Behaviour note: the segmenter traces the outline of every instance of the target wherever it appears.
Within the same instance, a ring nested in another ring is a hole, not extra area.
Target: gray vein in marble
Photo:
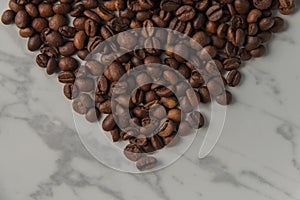
[[[266,185],[282,193],[288,197],[296,200],[300,200],[299,199],[294,197],[288,192],[275,185],[260,175],[256,173],[253,171],[246,171],[244,169],[241,173],[241,175],[247,176],[256,180],[261,183]]]

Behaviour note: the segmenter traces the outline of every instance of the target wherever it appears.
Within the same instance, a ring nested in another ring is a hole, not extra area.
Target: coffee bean
[[[153,0],[138,0],[139,3],[142,9],[151,9],[154,5],[154,4]]]
[[[50,45],[55,47],[59,47],[63,45],[64,44],[64,40],[62,36],[57,32],[56,31],[52,31],[48,28],[47,28],[43,30],[42,35],[42,39],[48,43]]]
[[[262,10],[268,9],[271,5],[272,4],[272,0],[253,0],[253,4],[257,9]]]
[[[266,18],[264,18],[259,22],[259,26],[260,30],[264,31],[268,30],[272,28],[275,22],[274,18],[270,17]]]
[[[293,0],[279,0],[279,10],[281,14],[287,15],[293,13],[295,9],[295,1]]]
[[[85,32],[83,31],[79,31],[75,34],[74,39],[74,46],[79,50],[85,49],[84,48],[84,47],[86,43],[87,36]]]
[[[63,56],[67,57],[75,54],[76,53],[76,49],[73,42],[66,42],[63,46],[59,47],[59,53]]]
[[[232,100],[232,94],[228,91],[224,92],[226,93],[220,95],[216,97],[216,102],[220,104],[221,105],[225,105],[223,106],[231,104]]]
[[[251,56],[256,57],[261,57],[266,54],[266,48],[262,45],[259,46],[259,47],[255,49],[250,51]]]
[[[117,41],[121,48],[128,49],[130,49],[136,45],[136,40],[135,36],[131,33],[127,31],[128,32],[124,32],[118,35],[117,40]]]
[[[199,91],[200,101],[200,102],[205,103],[211,102],[211,99],[209,91],[207,87],[206,86],[202,86],[201,88],[200,86],[198,93]]]
[[[54,8],[52,8],[55,13],[57,14],[64,15],[68,14],[71,10],[71,5],[67,3],[60,3],[62,4],[57,4],[52,7]]]
[[[191,127],[195,129],[199,129],[203,127],[204,125],[204,119],[203,115],[199,112],[197,111],[192,112],[188,117],[187,120]]]
[[[242,61],[246,61],[251,59],[252,57],[250,54],[245,48],[241,48],[238,53],[238,55],[241,60]]]
[[[43,54],[38,54],[36,57],[36,62],[38,65],[39,66],[43,68],[46,68],[49,58],[47,55]]]
[[[33,29],[34,28],[28,27],[27,28],[21,29],[19,31],[19,35],[22,37],[27,38],[33,36],[35,32]]]
[[[58,63],[56,59],[54,58],[50,58],[47,64],[46,68],[46,72],[48,75],[52,75],[53,74],[59,69],[58,67]]]
[[[39,18],[34,18],[31,24],[32,28],[37,32],[42,33],[44,29],[48,28],[48,22],[45,18],[41,18],[37,17]]]
[[[271,27],[271,31],[274,33],[277,33],[283,30],[285,25],[284,20],[282,18],[278,17],[274,17],[274,24],[272,28]]]
[[[94,80],[90,78],[77,78],[76,81],[76,85],[79,90],[79,91],[84,92],[89,92],[95,89],[94,86]]]
[[[51,4],[46,3],[42,3],[38,5],[38,9],[40,16],[45,18],[52,17],[54,14],[54,12]]]
[[[34,51],[38,50],[41,46],[42,45],[42,41],[40,36],[41,35],[37,34],[33,36],[28,39],[27,47],[29,51]]]
[[[222,79],[217,77],[213,79],[212,79],[207,83],[207,87],[209,91],[210,94],[214,96],[216,96],[222,94],[224,91],[224,85],[222,81],[223,80],[219,80]]]
[[[225,70],[228,71],[229,71],[240,68],[241,62],[238,58],[230,58],[225,60],[224,59],[223,65]]]
[[[181,120],[181,111],[182,110],[178,109],[174,108],[176,109],[172,109],[168,111],[168,116],[167,114],[168,119],[169,119],[175,122],[175,123],[179,123]]]
[[[62,72],[58,74],[58,78],[59,82],[64,83],[74,83],[75,81],[75,77],[74,73],[73,73],[69,71],[70,72]]]
[[[113,31],[120,32],[127,30],[130,24],[130,20],[126,18],[119,17],[115,17],[117,18],[112,19],[109,24],[109,25]]]
[[[175,125],[173,121],[169,119],[163,119],[160,124],[158,131],[158,135],[161,137],[167,137],[171,135],[175,128]]]
[[[195,6],[197,10],[204,11],[206,10],[210,3],[210,1],[208,0],[203,0],[196,2],[196,5]]]
[[[85,7],[81,4],[76,5],[71,11],[70,14],[72,17],[79,17],[82,13],[83,15],[83,13],[85,9]]]
[[[96,8],[98,5],[98,1],[96,0],[82,0],[82,4],[83,4],[85,8],[90,9]]]
[[[159,150],[163,148],[164,146],[164,144],[161,138],[157,135],[154,135],[150,137],[150,140],[152,145],[155,150]]]
[[[146,146],[148,143],[147,137],[146,136],[141,134],[142,135],[138,135],[137,137],[130,138],[130,143],[133,144],[140,146]]]
[[[125,75],[125,70],[123,66],[122,66],[118,63],[117,62],[113,62],[113,63],[106,67],[105,71],[104,69],[104,74],[106,78],[112,81],[117,81],[121,78],[124,73]]]
[[[201,49],[198,49],[198,45],[194,43],[195,41],[199,43],[201,48],[202,47],[207,46],[211,41],[210,37],[204,32],[201,31],[194,34],[192,38],[193,40],[190,41],[190,43],[191,47],[197,50],[199,50]]]
[[[71,71],[75,70],[78,66],[78,64],[77,60],[71,57],[64,57],[60,59],[59,64],[59,68],[63,71]]]
[[[141,148],[136,145],[132,144],[128,144],[125,148],[124,150],[124,154],[128,159],[132,161],[136,161],[140,159],[142,155],[142,151]]]
[[[1,20],[3,24],[8,25],[14,22],[15,20],[15,12],[14,12],[11,10],[7,10],[4,12],[3,13],[1,17]]]
[[[106,114],[110,114],[112,113],[111,100],[107,100],[105,101],[101,103],[100,103],[99,107],[99,111],[102,113]]]
[[[57,31],[58,31],[59,28],[68,24],[68,19],[63,15],[57,14],[53,16],[49,21],[49,27],[54,30]]]
[[[206,14],[209,20],[214,22],[217,21],[222,18],[223,14],[223,11],[220,5],[215,5],[211,7],[207,10]]]
[[[256,37],[248,36],[246,43],[245,48],[247,51],[250,51],[257,48],[261,43],[261,41],[259,37]]]
[[[234,3],[235,8],[238,13],[241,14],[247,14],[249,12],[250,8],[250,4],[249,0],[235,0]]]
[[[100,116],[100,113],[98,109],[96,108],[92,108],[94,107],[90,108],[87,112],[85,116],[86,120],[92,123],[93,122],[97,122]]]
[[[241,78],[241,73],[237,70],[233,70],[229,72],[226,78],[227,84],[232,87],[236,87],[240,82]]]
[[[206,22],[206,16],[202,13],[198,13],[194,19],[192,25],[195,30],[200,30],[198,29],[204,28],[204,26]]]
[[[70,100],[77,98],[78,94],[78,90],[76,86],[73,84],[65,84],[63,90],[64,94],[66,97],[67,98]]]
[[[100,18],[106,21],[109,21],[114,18],[114,16],[113,12],[110,11],[103,7],[97,7],[96,10],[96,12]],[[130,18],[128,16],[120,16],[122,17],[126,17]],[[121,13],[119,14],[121,15]]]
[[[260,33],[256,36],[260,39],[261,43],[264,43],[270,40],[272,36],[272,35],[271,31],[264,31]]]
[[[10,10],[14,11],[16,13],[21,10],[24,10],[24,6],[19,4],[17,0],[9,0],[9,6]]]
[[[89,18],[85,17],[77,17],[73,20],[73,24],[74,28],[81,31],[85,29],[85,21]]]
[[[170,12],[175,11],[180,7],[181,1],[182,0],[162,0],[160,3],[160,8],[165,11]]]
[[[120,139],[120,132],[118,128],[116,128],[111,131],[110,132],[112,139],[113,142],[118,142]]]
[[[155,167],[157,163],[157,160],[153,157],[143,157],[141,158],[137,161],[136,166],[140,171],[144,171],[149,170]]]
[[[101,23],[101,19],[94,11],[90,10],[85,10],[83,13],[86,17],[91,19],[98,23]]]
[[[185,5],[181,7],[176,11],[176,16],[179,20],[184,22],[193,19],[196,13],[195,9],[191,6]]]
[[[251,23],[250,25],[249,23],[248,30],[248,35],[250,36],[254,36],[258,33],[259,29],[258,25],[255,23]]]
[[[102,124],[102,126],[103,130],[108,131],[109,131],[113,130],[116,124],[114,118],[112,114],[109,114],[104,120]]]
[[[25,10],[21,10],[18,12],[17,13],[15,17],[15,23],[18,28],[23,28],[27,27],[30,21],[30,17],[26,11]]]
[[[86,60],[84,59],[88,56],[89,52],[88,50],[84,49],[85,50],[81,50],[77,52],[77,56],[82,60]]]

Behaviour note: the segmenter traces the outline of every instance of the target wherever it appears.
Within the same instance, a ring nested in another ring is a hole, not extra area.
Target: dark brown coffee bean
[[[68,42],[63,45],[64,46],[59,47],[59,53],[63,56],[67,57],[75,54],[76,53],[76,49],[73,42]]]
[[[73,24],[74,28],[76,28],[77,30],[81,30],[80,31],[85,29],[85,21],[89,18],[85,17],[77,17],[73,20]]]
[[[214,78],[209,81],[208,80],[207,87],[208,89],[210,94],[214,96],[217,96],[223,93],[225,89],[225,87],[223,82],[224,81],[220,79],[222,78],[217,77],[215,78]]]
[[[238,53],[238,55],[241,60],[242,61],[246,61],[251,59],[252,57],[248,51],[246,50],[247,49],[241,48]]]
[[[54,14],[54,12],[51,4],[46,3],[42,3],[38,5],[38,9],[40,16],[45,18],[52,17]]]
[[[38,54],[36,57],[36,62],[38,65],[39,66],[43,68],[46,68],[49,58],[47,55],[42,54]]]
[[[153,157],[143,157],[141,158],[137,161],[136,166],[140,171],[144,171],[149,170],[155,167],[157,163],[157,160]]]
[[[195,9],[191,6],[185,5],[181,7],[176,11],[176,16],[179,20],[184,22],[193,19],[196,13]]]
[[[211,41],[211,38],[204,32],[200,31],[193,35],[192,39],[190,42],[191,47],[197,50],[201,50],[197,47],[199,47],[199,44],[200,44],[200,47],[204,47],[208,45]],[[200,43],[198,44],[195,44],[195,40],[198,43]]]
[[[108,131],[109,131],[113,130],[116,125],[114,118],[112,114],[109,114],[103,121],[102,126],[103,130]]]
[[[75,76],[73,72],[60,72],[58,76],[58,78],[59,82],[64,83],[74,83],[75,81]]]
[[[263,43],[267,42],[271,39],[272,35],[271,31],[264,31],[258,34],[257,35],[257,36],[260,40],[262,44]]]
[[[111,100],[107,100],[103,102],[99,105],[99,108],[100,112],[106,114],[110,114],[112,113],[112,109],[111,104],[112,106]]]
[[[261,10],[265,10],[269,8],[270,8],[271,4],[272,4],[272,0],[253,0],[253,4],[257,9]]]
[[[78,90],[76,86],[73,84],[65,84],[63,90],[64,94],[66,97],[67,98],[70,100],[77,98],[78,94]]]
[[[21,29],[19,31],[19,35],[22,37],[27,38],[33,36],[35,32],[33,29],[34,28],[28,27],[27,28]]]
[[[247,22],[250,23],[256,23],[259,19],[260,18],[262,17],[262,11],[257,9],[252,9],[254,10],[251,10],[247,17]]]
[[[147,137],[146,136],[141,134],[142,135],[138,135],[137,137],[130,138],[130,143],[133,144],[140,146],[146,146],[148,143]]]
[[[77,70],[78,64],[77,60],[71,57],[64,57],[60,59],[59,64],[59,68],[63,71],[74,71],[76,68]]]
[[[131,96],[131,99],[132,103],[136,104],[137,105],[138,105],[143,102],[144,96],[144,95],[143,91],[142,91],[138,89],[134,90],[134,91]],[[151,100],[153,100],[152,98]]]
[[[52,31],[48,28],[47,28],[43,30],[42,35],[42,39],[48,43],[50,45],[56,47],[62,46],[64,44],[64,40],[62,36],[57,32],[56,31]]]
[[[77,51],[77,55],[81,60],[85,60],[88,55],[89,55],[89,51],[85,49],[83,50]]]
[[[249,0],[235,0],[234,3],[235,8],[238,13],[241,14],[247,14],[249,12],[250,8],[250,4]]]
[[[229,25],[225,23],[222,23],[222,24],[218,26],[217,33],[218,37],[223,38],[225,38],[227,36],[227,32],[229,27]]]
[[[119,32],[126,31],[128,29],[131,22],[130,20],[126,18],[117,17],[115,18],[114,19],[110,21],[109,25],[113,31]]]
[[[19,4],[17,0],[9,0],[9,8],[16,13],[21,10],[24,10],[24,6]]]
[[[185,22],[181,21],[177,18],[175,18],[172,20],[171,21],[169,25],[169,29],[171,29],[179,32],[183,32],[185,28],[186,24]]]
[[[112,139],[113,142],[118,142],[120,139],[120,130],[117,128],[116,128],[111,131],[110,132]]]
[[[153,0],[138,0],[138,2],[142,9],[151,9],[154,5],[154,4]]]
[[[123,75],[124,73],[125,75],[125,70],[123,66],[122,66],[118,63],[117,62],[113,62],[113,63],[106,67],[105,71],[104,69],[104,74],[106,78],[112,81],[118,81]]]
[[[249,23],[248,30],[248,35],[250,36],[254,36],[258,33],[259,29],[258,25],[255,23],[251,23],[250,25]]]
[[[189,135],[192,131],[192,128],[188,122],[184,121],[180,123],[178,130],[178,134],[181,136],[185,136]]]
[[[97,13],[99,17],[105,21],[109,21],[113,19],[114,17],[114,13],[110,11],[103,7],[97,7],[96,9],[96,13]],[[121,16],[124,17],[126,16]]]
[[[210,1],[208,0],[203,0],[196,2],[195,8],[198,10],[203,11],[205,11],[209,5],[210,3]]]
[[[283,19],[279,17],[274,17],[274,24],[272,28],[270,29],[273,33],[277,33],[283,30],[285,25],[285,23]]]
[[[131,49],[135,46],[137,41],[136,42],[136,37],[131,33],[128,31],[126,32],[124,32],[118,35],[117,40],[117,41],[121,48],[127,49]]]
[[[88,112],[88,108],[79,100],[81,99],[75,99],[72,103],[72,107],[75,112],[77,112],[77,113],[82,115],[87,113]]]
[[[91,19],[100,24],[101,23],[101,19],[94,11],[90,10],[86,10],[83,12],[86,17]]]
[[[86,120],[92,123],[95,122],[97,122],[100,117],[100,113],[98,109],[96,108],[92,108],[94,107],[90,108],[87,112],[85,116]]]
[[[58,69],[58,63],[56,59],[54,58],[50,58],[47,64],[46,69],[46,73],[49,75],[51,75],[58,71],[59,67]]]
[[[98,81],[97,90],[98,88],[97,92],[103,94],[105,94],[108,90],[109,86],[108,85],[108,81],[104,76],[100,76],[99,80]]]
[[[91,9],[96,8],[98,5],[98,1],[96,0],[82,0],[82,4],[86,7],[84,8]]]
[[[93,20],[91,19],[89,19],[85,21],[85,32],[87,36],[94,37],[97,33],[98,28],[98,24]]]
[[[101,34],[101,35],[105,40],[113,36],[114,34],[113,30],[107,25],[103,25],[105,26],[102,26],[100,30]]]
[[[293,13],[295,9],[295,1],[293,0],[279,0],[279,10],[281,14],[287,15]]]
[[[15,17],[15,23],[18,28],[23,28],[27,27],[30,21],[30,17],[26,11],[25,10],[21,10],[18,12],[17,13]]]
[[[141,74],[140,72],[137,76],[136,74],[136,82],[140,88],[144,91],[148,91],[150,90],[150,86],[149,83],[152,83],[152,79],[151,78],[147,73],[143,72]]]
[[[53,11],[57,14],[64,15],[68,14],[71,10],[71,5],[66,3],[60,3],[62,4],[57,4],[53,6]]]
[[[227,84],[232,87],[237,87],[235,86],[239,85],[241,78],[241,73],[237,70],[233,70],[229,72],[226,78]]]
[[[162,2],[161,0],[160,7],[161,9],[168,12],[176,11],[180,6],[181,4],[181,0],[163,0]]]
[[[161,137],[167,137],[171,135],[175,128],[175,125],[173,121],[169,119],[163,119],[160,123],[158,131],[158,135]]]
[[[249,51],[250,51],[257,48],[261,43],[261,39],[258,37],[256,37],[248,36],[247,41],[245,47],[246,50]]]
[[[272,28],[275,22],[274,18],[270,17],[266,18],[264,18],[259,22],[259,26],[260,30],[264,31],[268,30]]]
[[[241,61],[237,58],[231,58],[224,60],[223,64],[224,68],[224,70],[229,71],[236,69],[238,69],[240,67],[241,63]]]
[[[68,24],[68,20],[67,17],[66,17],[63,15],[57,14],[53,16],[49,21],[49,27],[54,30],[57,31],[58,31],[59,28]]]
[[[220,5],[215,5],[211,7],[207,10],[206,14],[209,20],[215,22],[221,19],[223,15],[223,11]]]
[[[33,29],[37,32],[41,33],[41,31],[42,33],[44,29],[48,28],[48,21],[44,18],[34,18],[31,24]]]
[[[80,50],[84,49],[86,42],[87,36],[85,32],[84,31],[80,31],[76,33],[74,37],[74,46],[79,50]]]
[[[132,111],[135,116],[139,118],[143,118],[147,116],[149,114],[149,110],[146,109],[146,108],[142,106],[138,106],[134,108],[133,111]]]
[[[247,23],[246,18],[245,16],[237,15],[236,15],[232,17],[231,22],[231,26],[235,29],[241,28],[244,29],[247,27]]]
[[[46,55],[51,58],[58,58],[59,54],[59,52],[57,48],[55,47],[50,46],[46,44],[43,44],[40,49],[40,51],[41,53]]]
[[[220,104],[220,105],[224,105],[225,106],[231,104],[232,100],[232,94],[228,91],[224,92],[226,93],[220,95],[216,97],[216,102]]]
[[[167,114],[168,119],[169,119],[175,122],[175,123],[179,123],[181,120],[181,110],[176,108],[174,109],[172,109],[168,111],[168,116]]]
[[[266,48],[262,45],[259,46],[259,47],[255,49],[250,51],[251,56],[256,57],[261,57],[266,54]]]
[[[14,22],[15,20],[15,12],[11,10],[8,10],[4,11],[1,17],[1,20],[3,24],[8,25]]]
[[[128,159],[132,161],[136,161],[140,159],[142,156],[142,152],[141,148],[136,145],[132,144],[128,144],[125,148],[124,150],[124,154]]]
[[[42,41],[40,36],[41,35],[37,34],[33,36],[28,39],[27,47],[29,51],[34,51],[38,50],[41,46],[42,45]]]
[[[70,13],[71,16],[74,17],[78,17],[84,12],[85,8],[82,4],[79,4],[75,6]]]
[[[164,146],[164,144],[161,138],[157,135],[154,135],[150,137],[150,139],[151,143],[155,150],[159,150],[163,148]]]
[[[74,27],[66,26],[61,26],[63,27],[59,27],[58,32],[63,36],[67,38],[72,38],[74,37],[76,33],[76,29]]]
[[[241,30],[240,28],[236,30],[236,31],[230,28],[228,30],[228,40],[233,44],[236,46],[240,47],[244,45],[246,37],[246,35],[242,28]]]
[[[211,101],[211,99],[209,91],[207,87],[206,86],[202,86],[201,88],[200,86],[198,93],[199,91],[200,101],[200,102],[205,103],[207,103]]]
[[[199,129],[203,127],[204,125],[204,119],[203,115],[199,112],[197,111],[192,112],[188,117],[187,120],[191,127],[195,129]]]
[[[204,28],[204,26],[206,22],[206,16],[202,13],[198,13],[193,21],[192,25],[195,30],[200,30],[198,29]]]

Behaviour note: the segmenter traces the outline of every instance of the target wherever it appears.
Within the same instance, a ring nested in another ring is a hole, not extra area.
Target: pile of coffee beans
[[[281,32],[285,25],[284,19],[274,15],[279,12],[285,15],[293,13],[295,6],[295,0],[139,0],[9,0],[9,9],[3,12],[1,22],[7,25],[14,23],[19,29],[20,36],[28,39],[27,48],[31,51],[41,51],[36,57],[36,64],[45,70],[49,75],[57,73],[59,82],[64,84],[63,92],[68,99],[73,100],[73,109],[80,114],[84,115],[89,122],[97,122],[102,115],[106,116],[102,125],[104,130],[110,132],[114,142],[121,140],[127,140],[131,143],[125,147],[124,154],[129,160],[136,161],[136,165],[139,170],[148,170],[155,166],[157,160],[153,157],[142,154],[156,151],[170,144],[176,144],[179,135],[184,136],[193,129],[198,129],[204,126],[204,118],[201,113],[193,109],[200,103],[208,103],[215,99],[220,105],[229,105],[232,100],[232,94],[227,90],[222,90],[221,84],[227,87],[235,87],[239,85],[242,75],[239,70],[243,62],[267,54],[265,45],[271,38],[273,33]],[[151,48],[134,50],[119,57],[112,63],[107,63],[111,58],[109,51],[115,47],[109,46],[99,61],[89,61],[80,67],[80,60],[84,60],[95,48],[105,40],[119,33],[135,28],[143,28],[142,36],[137,36],[129,33],[122,37],[118,38],[118,45],[128,49],[132,48],[138,42],[144,42],[151,45],[164,45],[163,41],[168,41],[168,47],[163,50]],[[177,71],[185,78],[187,82],[178,82],[176,76],[172,70],[160,70],[149,68],[147,73],[141,73],[134,77],[134,82],[141,87],[128,96],[122,93],[129,87],[127,82],[116,84],[121,77],[135,67],[150,63],[159,63],[167,65],[172,69]],[[152,31],[151,27],[166,28],[177,31],[192,38],[192,42],[172,41],[165,33]],[[113,116],[113,110],[118,114],[123,112],[124,107],[130,107],[131,119],[120,117],[117,123]],[[182,55],[188,56],[191,49],[197,50],[195,41],[203,47],[194,56],[193,63],[187,62]],[[119,94],[119,103],[113,104],[112,93]],[[162,75],[161,81],[153,80],[153,73]],[[158,81],[153,84],[142,84],[146,80]],[[173,94],[172,89],[181,94],[179,99]],[[133,129],[133,124],[140,126],[139,130]],[[215,78],[218,74],[222,74],[222,79]],[[173,53],[174,49],[183,53],[179,54]],[[187,90],[187,84],[191,86],[193,90]],[[150,113],[153,118],[158,120],[150,120]],[[156,130],[159,134],[150,134]],[[195,94],[197,99],[190,98]],[[167,117],[163,117],[162,113],[166,113]],[[186,121],[180,122],[183,117]]]

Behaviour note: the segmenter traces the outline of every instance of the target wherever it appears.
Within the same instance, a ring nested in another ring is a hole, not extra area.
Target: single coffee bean
[[[227,35],[228,30],[229,26],[227,23],[222,23],[222,24],[218,26],[217,33],[218,37],[223,38],[225,38]]]
[[[142,135],[138,135],[137,137],[130,138],[130,143],[133,144],[140,146],[146,146],[148,143],[147,137],[146,136],[141,134]]]
[[[106,78],[112,81],[117,81],[121,78],[124,73],[125,75],[125,70],[123,66],[122,66],[118,63],[117,62],[113,62],[113,63],[106,67],[105,71],[104,69],[104,74]]]
[[[203,127],[204,125],[204,118],[202,114],[198,111],[196,111],[192,112],[188,117],[187,120],[191,127],[195,129],[199,129]]]
[[[101,19],[94,11],[90,10],[85,10],[83,13],[86,17],[91,19],[100,24],[101,23]]]
[[[33,36],[35,32],[33,29],[34,28],[28,27],[27,28],[21,29],[19,31],[19,35],[22,37],[27,38]]]
[[[249,13],[247,17],[247,22],[250,23],[256,23],[259,19],[260,18],[262,17],[262,11],[258,9],[252,9]]]
[[[191,47],[197,50],[201,50],[199,49],[198,49],[200,43],[200,48],[201,47],[204,47],[208,45],[211,41],[210,37],[204,32],[200,31],[200,32],[195,33],[192,38],[194,40],[190,40],[190,43]],[[195,44],[195,42],[199,43],[199,44]]]
[[[138,0],[138,2],[140,5],[142,9],[149,9],[153,8],[154,4],[153,0]]]
[[[155,150],[159,150],[163,148],[164,146],[164,144],[161,138],[157,135],[154,135],[150,137],[150,139],[151,143]]]
[[[175,11],[179,8],[181,4],[181,0],[162,0],[160,3],[160,8],[165,11],[170,12]]]
[[[137,161],[136,166],[140,171],[144,171],[149,170],[155,167],[157,163],[157,160],[153,157],[143,157],[141,158]]]
[[[182,112],[187,113],[191,112],[193,109],[193,107],[191,106],[189,101],[187,97],[185,96],[183,96],[179,103],[181,108]]]
[[[42,41],[40,36],[41,35],[37,34],[33,36],[28,39],[27,47],[29,51],[34,51],[38,50],[41,46],[42,45]]]
[[[75,81],[75,77],[74,73],[69,71],[70,72],[60,72],[58,76],[58,78],[59,82],[64,83],[74,83]]]
[[[76,99],[72,102],[72,106],[73,110],[79,114],[83,115],[87,113],[88,112],[88,108],[79,100],[81,99]]]
[[[248,36],[247,41],[245,47],[246,50],[249,51],[250,51],[257,48],[261,43],[261,39],[258,37],[256,37]]]
[[[85,8],[90,9],[96,8],[98,5],[98,1],[96,0],[82,0],[82,4],[83,4]]]
[[[36,57],[36,62],[38,65],[39,66],[42,68],[46,68],[49,58],[47,55],[42,54],[38,54]]]
[[[24,6],[19,4],[17,0],[9,0],[9,9],[15,12],[16,13],[21,10],[24,10]]]
[[[181,110],[176,108],[174,109],[172,109],[168,111],[168,116],[167,114],[168,119],[169,119],[175,122],[176,123],[180,123],[181,119]]]
[[[74,37],[76,33],[76,29],[74,27],[66,26],[61,26],[63,27],[59,27],[58,32],[63,36],[67,38],[72,38]]]
[[[199,91],[200,101],[200,102],[205,103],[211,102],[211,99],[209,91],[207,87],[206,86],[202,86],[201,88],[200,86],[198,93]]]
[[[118,0],[114,1],[105,1],[103,4],[103,5],[107,10],[114,11],[123,10],[125,8],[125,4],[124,0]]]
[[[44,29],[48,28],[48,21],[44,18],[43,18],[37,17],[39,18],[34,18],[32,21],[31,25],[34,30],[39,33],[43,32]]]
[[[78,90],[76,86],[73,84],[65,84],[63,90],[64,94],[66,97],[67,98],[70,100],[77,98],[78,94]]]
[[[51,4],[46,3],[42,3],[38,5],[38,9],[40,16],[45,18],[52,17],[54,14],[54,12]]]
[[[285,25],[285,24],[284,20],[280,17],[274,17],[274,24],[272,28],[270,29],[273,33],[277,33],[283,30]]]
[[[232,17],[231,22],[231,26],[235,29],[241,28],[244,29],[247,27],[247,23],[246,18],[245,16],[237,15],[236,15]]]
[[[67,3],[60,3],[62,4],[57,4],[53,6],[53,11],[57,14],[64,15],[68,14],[71,10],[71,5]]]
[[[40,47],[40,51],[41,53],[46,55],[51,58],[58,58],[59,54],[58,49],[55,47],[50,46],[46,44],[44,44]]]
[[[114,13],[108,10],[104,7],[97,7],[96,9],[96,13],[97,13],[99,17],[105,21],[109,21],[113,19],[114,17]],[[122,17],[126,17],[128,16],[120,16]],[[121,13],[119,14],[121,15]]]
[[[135,46],[137,41],[136,42],[136,37],[131,33],[127,31],[128,32],[124,32],[118,35],[117,40],[117,41],[120,46],[120,48],[129,49],[130,49]]]
[[[59,64],[59,68],[63,71],[72,71],[76,69],[77,69],[78,65],[78,64],[77,60],[71,57],[64,57],[60,59]]]
[[[105,40],[113,36],[114,34],[113,30],[109,27],[111,26],[105,25],[101,27],[100,31],[101,35]]]
[[[273,26],[275,22],[274,18],[270,17],[266,18],[263,18],[259,23],[259,27],[261,31],[265,31],[271,29]]]
[[[117,128],[116,128],[111,131],[110,132],[112,139],[113,142],[118,142],[120,139],[120,130]]]
[[[196,13],[195,9],[191,6],[185,5],[181,7],[176,11],[176,16],[179,20],[184,22],[193,19]]]
[[[250,8],[250,4],[249,0],[235,0],[234,2],[234,6],[237,12],[242,15],[245,14],[247,14],[249,12]]]
[[[171,29],[179,32],[183,32],[185,28],[186,24],[184,21],[180,21],[178,18],[174,18],[173,21],[172,19],[169,25],[169,29]]]
[[[230,58],[225,60],[224,59],[223,66],[224,66],[224,70],[229,71],[240,68],[241,62],[238,58]]]
[[[98,26],[96,22],[94,20],[90,19],[89,19],[85,21],[85,32],[87,36],[94,37],[97,33]]]
[[[162,97],[160,102],[167,108],[170,109],[174,108],[178,105],[178,101],[176,97]]]
[[[251,59],[252,57],[248,51],[244,48],[241,48],[238,53],[238,55],[242,62],[243,61],[247,61]]]
[[[257,9],[261,10],[265,10],[269,8],[270,8],[271,4],[272,4],[272,0],[253,0],[253,4]]]
[[[56,59],[54,58],[50,58],[47,64],[46,68],[46,72],[48,75],[52,75],[53,74],[59,69],[58,67],[58,63]]]
[[[241,78],[241,73],[237,70],[233,70],[229,72],[226,78],[227,84],[232,87],[236,87],[240,82]]]
[[[59,53],[63,56],[68,57],[75,54],[76,53],[76,49],[73,42],[66,42],[63,46],[59,47]]]
[[[178,130],[178,134],[181,136],[185,136],[189,135],[192,131],[192,127],[190,125],[187,121],[184,121],[180,123]]]
[[[214,96],[217,96],[223,93],[225,89],[224,83],[222,82],[221,78],[217,77],[212,79],[207,83],[207,87],[208,89],[210,94]]]
[[[171,135],[175,128],[175,125],[173,121],[169,119],[163,119],[160,124],[159,127],[158,131],[158,135],[161,137],[167,137]]]
[[[82,16],[84,17],[76,17],[73,21],[73,25],[75,29],[80,30],[80,31],[85,29],[85,21],[89,18]]]
[[[66,17],[63,15],[57,14],[53,16],[49,21],[49,27],[54,30],[57,31],[58,31],[59,28],[68,24],[68,20],[67,17]]]
[[[89,51],[85,49],[83,50],[77,51],[77,55],[81,60],[85,60],[88,55],[89,55]]]
[[[251,56],[256,57],[261,57],[266,54],[266,48],[262,45],[259,46],[259,47],[255,49],[250,51]]]
[[[261,42],[262,43],[263,43],[267,42],[271,39],[272,35],[271,31],[264,31],[260,33],[256,36],[259,38]]]
[[[71,11],[70,14],[72,17],[78,17],[82,15],[85,9],[85,7],[81,4],[76,5]]]
[[[293,13],[295,9],[295,1],[293,0],[279,0],[279,10],[281,14],[287,15]]]
[[[15,12],[11,10],[8,10],[4,11],[1,17],[1,20],[3,24],[8,25],[14,22],[15,20]]]
[[[103,130],[108,131],[109,131],[113,130],[116,125],[114,118],[112,114],[109,114],[104,120],[102,124],[102,126]]]
[[[80,31],[76,33],[74,37],[74,45],[78,50],[82,50],[84,47],[86,43],[87,36],[85,32],[84,31]]]
[[[46,29],[45,28],[41,34],[42,34],[42,39],[48,43],[50,45],[56,47],[62,46],[64,44],[64,40],[63,38],[58,32],[50,30],[51,29],[47,28]]]
[[[99,76],[103,74],[103,66],[97,61],[87,61],[85,65],[86,67],[92,75],[97,76]]]
[[[111,114],[112,112],[112,108],[111,104],[112,104],[111,100],[107,100],[103,102],[99,105],[99,109],[101,113],[107,114]]]
[[[200,30],[198,29],[204,28],[204,26],[206,22],[206,16],[202,13],[198,13],[194,20],[193,21],[192,26],[193,24],[193,28],[196,30]]]
[[[215,22],[221,19],[223,15],[223,11],[220,5],[215,5],[211,7],[207,10],[206,14],[209,20]]]
[[[225,106],[231,104],[232,100],[232,94],[228,91],[226,91],[226,92],[216,97],[216,102],[220,104],[220,105],[224,105]]]
[[[250,25],[249,23],[248,30],[248,35],[250,36],[254,36],[258,33],[259,29],[258,25],[255,23],[251,23]]]
[[[132,161],[136,161],[140,159],[142,156],[142,151],[140,147],[136,145],[132,144],[128,144],[125,148],[124,150],[124,154],[126,157],[127,158]]]
[[[109,24],[109,25],[113,31],[118,32],[126,31],[129,27],[131,21],[129,19],[120,17],[115,17],[117,18],[112,19]]]
[[[138,89],[134,90],[134,91],[131,96],[131,99],[132,103],[138,105],[143,102],[144,94],[142,90]],[[150,101],[151,99],[151,101],[155,99],[151,98]],[[153,91],[152,91],[153,93],[155,92]],[[155,95],[154,93],[153,97]],[[149,97],[148,98],[149,100]]]
[[[75,83],[79,91],[84,92],[89,92],[95,89],[94,84],[94,80],[90,78],[77,78],[76,81],[76,83]]]
[[[196,2],[195,8],[198,10],[203,11],[205,11],[209,5],[210,3],[210,1],[208,0],[203,0]]]
[[[23,28],[27,27],[30,21],[30,17],[26,11],[25,10],[21,10],[18,12],[17,13],[15,17],[15,23],[18,28]]]

